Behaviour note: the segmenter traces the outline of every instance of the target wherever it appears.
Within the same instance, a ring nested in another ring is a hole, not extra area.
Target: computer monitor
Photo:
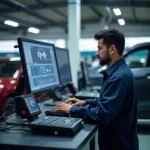
[[[55,47],[56,53],[57,63],[58,61],[58,67],[60,75],[60,79],[61,85],[65,85],[71,83],[72,81],[71,71],[69,58],[69,54],[68,49],[64,49],[57,47]]]
[[[27,39],[23,38],[18,38],[18,43],[21,59],[24,77],[25,86],[29,94],[31,93],[35,93],[42,92],[49,89],[60,85],[60,82],[57,63],[56,59],[55,48],[53,44],[46,43],[32,40]]]
[[[88,65],[84,62],[81,62],[81,69],[83,77],[82,76],[83,82],[83,84],[84,88],[89,85],[90,85],[90,81],[88,69]]]

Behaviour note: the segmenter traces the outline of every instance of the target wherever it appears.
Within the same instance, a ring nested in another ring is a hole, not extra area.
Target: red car
[[[5,108],[10,104],[14,102],[13,100],[14,100],[16,86],[18,82],[20,75],[22,71],[21,62],[19,57],[14,57],[10,58],[0,58],[0,112],[2,112],[3,108]]]
[[[11,104],[14,104],[14,98],[16,95],[16,87],[18,83],[19,78],[21,74],[22,70],[21,62],[20,57],[14,57],[10,58],[0,58],[0,114],[2,113],[3,109],[11,108],[9,107],[13,105]],[[47,92],[42,92],[44,93],[36,94],[35,97],[37,101],[38,102],[44,101],[51,98],[45,93]],[[24,90],[24,94],[26,94],[26,90]]]

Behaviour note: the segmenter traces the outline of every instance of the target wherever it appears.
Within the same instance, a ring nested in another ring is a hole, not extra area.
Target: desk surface
[[[18,130],[9,130],[6,132],[4,132],[0,131],[0,150],[4,150],[2,149],[9,150],[33,150],[48,150],[46,149],[53,150],[80,150],[85,144],[91,140],[91,139],[95,134],[98,129],[98,127],[97,125],[84,123],[83,128],[73,136],[59,136],[45,135],[41,135],[33,134],[31,130],[28,129],[28,131]],[[45,111],[46,110],[50,107],[49,106],[47,107],[42,104],[40,107],[42,111],[42,114],[39,116],[43,116]]]
[[[78,133],[73,136],[59,136],[41,135],[35,135],[30,131],[12,130],[10,130],[6,132],[0,132],[0,149],[5,149],[26,150],[24,149],[29,150],[44,150],[48,149],[55,150],[78,150],[82,148],[95,134],[98,129],[98,126],[90,124],[86,124],[86,122],[83,127]]]

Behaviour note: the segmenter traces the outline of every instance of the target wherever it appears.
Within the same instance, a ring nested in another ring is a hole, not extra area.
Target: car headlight
[[[4,87],[4,85],[2,84],[0,84],[0,92]]]

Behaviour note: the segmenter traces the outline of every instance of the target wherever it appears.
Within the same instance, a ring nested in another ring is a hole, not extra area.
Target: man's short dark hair
[[[103,44],[105,44],[108,49],[111,45],[115,45],[118,51],[118,53],[121,57],[122,56],[125,44],[125,39],[124,35],[121,31],[114,29],[106,29],[108,30],[104,30],[95,34],[94,37],[97,41],[98,40],[103,39]]]

